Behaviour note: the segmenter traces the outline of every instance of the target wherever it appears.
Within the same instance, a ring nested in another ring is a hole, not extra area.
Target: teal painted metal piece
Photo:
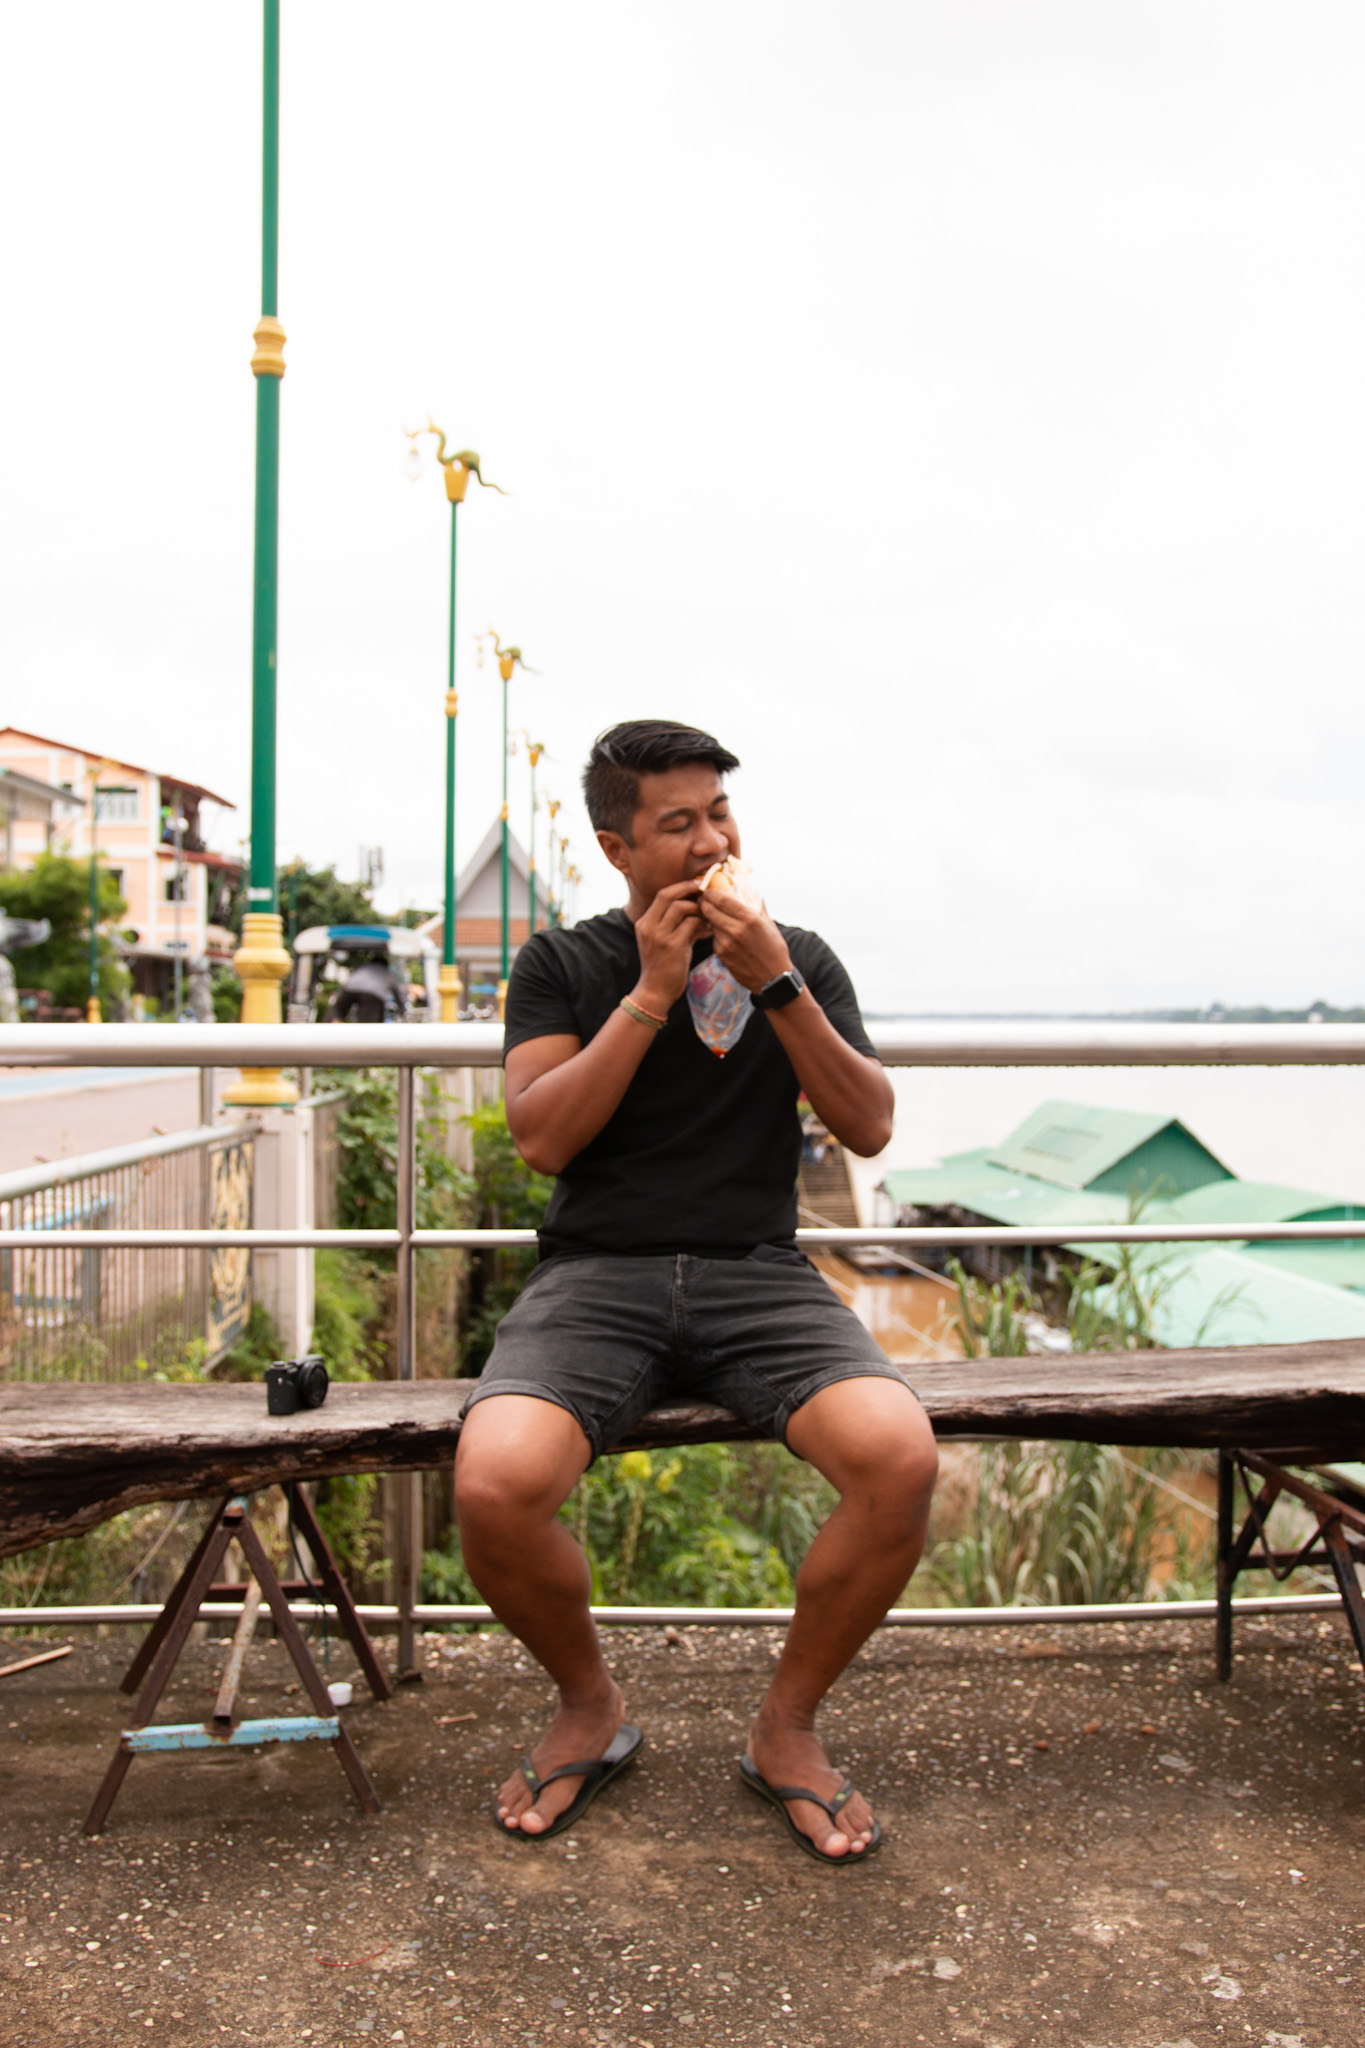
[[[280,14],[279,0],[264,0],[263,104],[264,114],[262,209],[262,265],[261,310],[263,315],[277,316],[278,306],[279,86]]]
[[[446,787],[444,864],[445,870],[443,964],[450,967],[456,964],[457,881],[455,851],[456,716],[451,709],[446,718]],[[455,680],[458,502],[452,501],[450,506],[451,520],[448,641],[448,692],[454,695]]]
[[[256,1746],[267,1743],[338,1739],[341,1731],[340,1717],[296,1716],[242,1721],[222,1735],[202,1723],[160,1725],[123,1731],[122,1746],[132,1754]]]
[[[256,376],[256,434],[253,603],[251,822],[248,909],[275,913],[278,908],[275,837],[276,805],[278,508],[280,378],[272,375]],[[279,0],[264,0],[262,235],[262,315],[277,314],[279,153]]]
[[[508,980],[510,959],[509,932],[509,830],[508,807],[508,716],[509,682],[503,681],[502,774],[501,846],[500,859],[501,959],[501,977],[504,983]]]

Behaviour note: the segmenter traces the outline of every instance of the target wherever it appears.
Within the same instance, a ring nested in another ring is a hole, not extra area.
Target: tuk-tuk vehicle
[[[430,939],[409,928],[355,924],[308,928],[297,936],[289,985],[286,1016],[290,1024],[329,1021],[366,1023],[435,1020],[439,1019],[438,951]],[[412,964],[420,962],[420,988],[412,987]]]

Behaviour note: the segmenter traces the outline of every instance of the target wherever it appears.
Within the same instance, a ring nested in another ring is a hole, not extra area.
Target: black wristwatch
[[[795,967],[791,967],[771,980],[752,995],[753,1006],[760,1011],[768,1011],[782,1008],[797,998],[806,985],[804,978]]]

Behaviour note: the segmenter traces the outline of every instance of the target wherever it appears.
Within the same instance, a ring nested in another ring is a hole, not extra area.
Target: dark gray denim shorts
[[[721,1406],[783,1442],[789,1418],[820,1389],[843,1379],[871,1376],[907,1381],[802,1253],[764,1245],[744,1259],[715,1259],[690,1255],[570,1257],[539,1266],[498,1328],[493,1353],[465,1409],[498,1394],[524,1394],[558,1404],[574,1416],[590,1442],[594,1459],[617,1443],[652,1407],[682,1395]]]

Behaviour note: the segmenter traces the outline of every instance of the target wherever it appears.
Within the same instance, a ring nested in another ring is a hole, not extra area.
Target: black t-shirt
[[[688,1251],[709,1256],[742,1256],[760,1244],[790,1241],[796,1227],[800,1133],[797,1077],[767,1017],[753,1010],[737,1042],[722,1058],[701,1042],[686,994],[674,1005],[607,1125],[561,1172],[540,1232],[541,1257],[594,1252],[640,1255]],[[574,1035],[586,1046],[639,979],[640,966],[634,926],[620,908],[574,926],[538,932],[520,949],[506,998],[504,1055],[518,1044],[549,1035]],[[815,933],[780,925],[792,959],[836,1030],[857,1052],[874,1057],[848,974],[832,950]],[[693,949],[693,970],[714,951],[709,936]]]

